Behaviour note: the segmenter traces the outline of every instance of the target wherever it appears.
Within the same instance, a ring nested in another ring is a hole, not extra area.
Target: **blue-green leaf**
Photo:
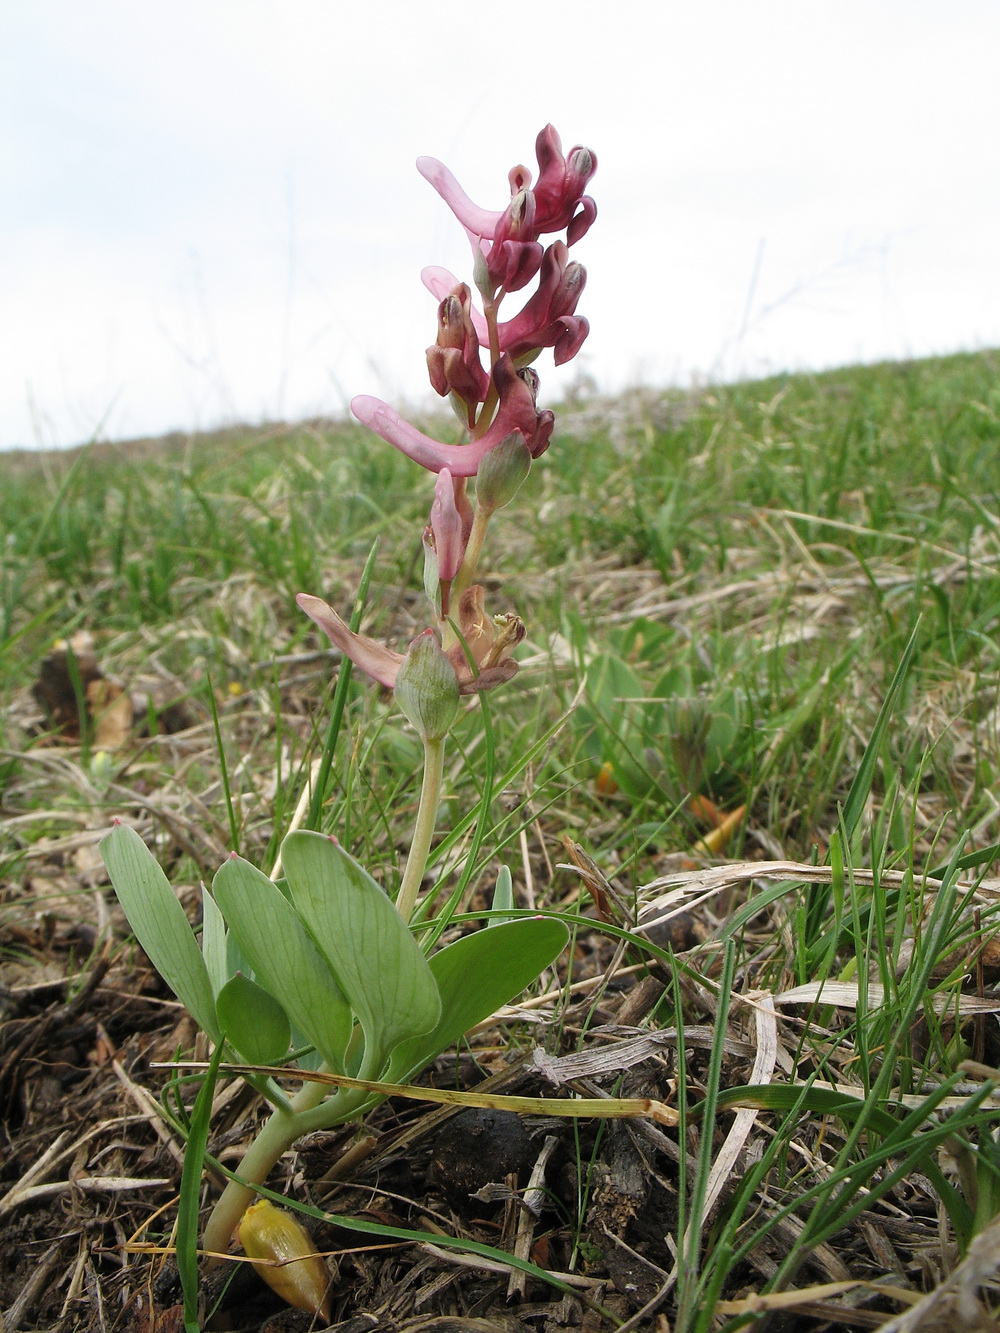
[[[276,1064],[288,1054],[291,1037],[291,1027],[282,1006],[270,993],[238,971],[223,987],[217,996],[216,1005],[219,1024],[229,1042],[249,1064]]]
[[[200,948],[184,911],[160,866],[137,833],[124,824],[117,824],[101,843],[101,851],[116,894],[135,936],[164,980],[200,1026],[217,1042],[219,1034],[212,988]]]
[[[314,1045],[333,1068],[342,1073],[344,1056],[351,1033],[352,1015],[344,995],[291,904],[266,875],[241,858],[232,856],[222,865],[213,882],[213,894],[258,982],[276,998],[298,1030]]]
[[[226,927],[223,915],[209,892],[203,885],[202,890],[202,920],[201,949],[213,992],[216,998],[232,974],[228,965]]]
[[[438,986],[442,1007],[440,1019],[432,1032],[402,1044],[394,1052],[387,1077],[388,1081],[404,1081],[461,1038],[464,1033],[518,995],[556,959],[568,941],[568,930],[560,920],[532,916],[505,922],[490,930],[482,929],[455,941],[432,956],[429,964]]]
[[[366,1075],[378,1076],[393,1049],[402,1041],[433,1030],[442,1013],[437,985],[426,959],[385,892],[358,863],[330,838],[314,832],[300,831],[288,835],[282,846],[282,860],[292,901],[335,973],[344,992],[362,1024],[366,1041],[364,1064]]]
[[[491,906],[493,911],[507,911],[513,909],[514,901],[511,871],[507,866],[502,866],[498,874]],[[504,918],[494,916],[487,921],[487,928],[496,927],[504,923]]]

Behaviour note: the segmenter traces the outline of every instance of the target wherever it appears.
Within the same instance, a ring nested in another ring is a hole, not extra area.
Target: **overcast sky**
[[[0,25],[0,447],[85,441],[340,412],[356,392],[414,402],[428,394],[423,349],[433,340],[436,307],[418,279],[426,263],[469,275],[466,238],[412,163],[422,153],[443,159],[482,206],[503,208],[510,166],[534,163],[534,136],[546,122],[598,154],[596,225],[573,252],[590,274],[580,308],[593,330],[578,360],[557,370],[542,356],[542,400],[552,400],[582,372],[604,389],[672,384],[1000,345],[999,4],[994,0],[677,0],[432,6],[399,0],[2,0]]]

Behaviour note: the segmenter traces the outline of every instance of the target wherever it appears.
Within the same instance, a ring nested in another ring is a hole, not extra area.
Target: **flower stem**
[[[475,577],[492,511],[481,505],[477,505],[473,522],[462,565],[452,585],[450,596],[453,604],[473,581]]]
[[[445,741],[443,736],[440,740],[424,740],[424,770],[419,805],[410,848],[396,903],[397,908],[404,921],[408,921],[413,911],[425,868],[435,827],[443,780]]]

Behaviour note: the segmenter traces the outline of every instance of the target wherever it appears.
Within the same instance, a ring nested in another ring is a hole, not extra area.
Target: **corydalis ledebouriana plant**
[[[203,895],[203,926],[197,938],[165,875],[139,836],[120,822],[101,844],[110,877],[137,939],[220,1054],[242,1062],[246,1079],[273,1108],[214,1209],[202,1240],[206,1251],[223,1252],[255,1193],[283,1152],[303,1134],[358,1118],[381,1099],[378,1084],[405,1081],[525,988],[559,955],[569,937],[564,923],[515,909],[508,874],[494,901],[504,915],[426,955],[409,927],[431,845],[443,780],[444,744],[465,696],[501,685],[518,671],[513,654],[525,631],[517,615],[489,616],[474,577],[488,523],[512,499],[552,434],[553,414],[537,408],[538,377],[528,364],[546,347],[560,364],[575,355],[587,334],[587,323],[575,313],[586,275],[567,255],[597,212],[583,191],[597,164],[588,149],[576,148],[564,159],[555,130],[548,126],[537,139],[538,182],[521,166],[510,172],[510,203],[492,213],[471,203],[445,168],[429,158],[417,164],[466,228],[473,250],[473,281],[482,305],[477,310],[470,287],[438,269],[425,270],[424,282],[438,300],[437,338],[426,354],[431,383],[456,407],[464,438],[455,443],[428,438],[375,398],[357,397],[351,406],[359,419],[436,476],[425,545],[425,583],[435,620],[402,655],[353,630],[321,598],[301,593],[298,603],[349,659],[392,691],[423,742],[425,763],[413,835],[395,900],[334,838],[292,827],[270,877],[233,853]],[[513,318],[499,322],[500,303],[537,279],[536,288]],[[299,1090],[290,1094],[272,1073],[247,1067],[264,1065],[302,1076]],[[308,1071],[356,1084],[332,1090]],[[543,249],[541,235],[567,233]]]
[[[472,246],[474,279],[483,307],[476,309],[469,286],[440,268],[424,269],[423,282],[439,298],[437,340],[426,352],[430,380],[437,393],[449,396],[466,438],[458,444],[436,440],[419,431],[381,400],[359,395],[350,404],[357,418],[437,477],[429,522],[424,532],[425,589],[435,611],[435,627],[414,639],[406,655],[394,653],[350,629],[336,611],[315,595],[299,594],[298,605],[356,665],[390,689],[425,744],[425,771],[416,825],[396,905],[406,921],[412,913],[430,846],[441,789],[444,738],[457,713],[459,696],[496,687],[518,671],[513,650],[526,632],[518,616],[487,617],[482,587],[473,583],[488,525],[494,513],[512,500],[535,459],[547,449],[555,420],[551,411],[537,409],[538,376],[529,364],[544,348],[553,347],[557,364],[573,358],[590,327],[574,313],[586,281],[582,265],[568,260],[568,247],[585,235],[596,215],[596,205],[583,192],[597,166],[591,150],[577,146],[564,158],[558,134],[550,124],[536,138],[539,178],[533,190],[530,170],[518,165],[508,175],[511,198],[506,210],[491,212],[472,203],[447,169],[433,158],[420,158],[417,165],[462,223]],[[537,279],[537,287],[514,317],[501,323],[497,315],[504,299]],[[540,236],[566,230],[566,236],[543,248]],[[474,504],[466,489],[469,478],[476,478]]]

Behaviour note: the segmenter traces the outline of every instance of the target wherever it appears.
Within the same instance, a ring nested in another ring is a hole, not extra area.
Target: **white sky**
[[[339,413],[356,392],[413,402],[428,394],[423,349],[434,339],[435,305],[418,280],[423,264],[440,264],[468,277],[468,247],[461,229],[412,164],[421,153],[441,158],[483,207],[504,207],[507,169],[520,161],[534,169],[533,138],[546,122],[597,153],[597,224],[573,252],[590,274],[579,312],[591,319],[592,335],[577,361],[554,372],[548,353],[539,360],[544,403],[582,372],[608,390],[1000,345],[999,6],[995,0],[636,0],[429,5],[416,0],[2,0],[0,34],[0,446],[58,445],[247,421]]]

